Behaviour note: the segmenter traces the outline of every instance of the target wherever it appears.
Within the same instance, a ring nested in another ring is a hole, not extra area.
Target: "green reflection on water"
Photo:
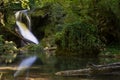
[[[55,76],[54,73],[58,72],[56,71],[66,70],[70,70],[77,69],[86,68],[86,66],[88,63],[99,64],[105,64],[109,63],[116,62],[120,61],[119,59],[111,58],[87,58],[71,57],[52,57],[54,56],[44,59],[45,61],[44,60],[45,64],[44,62],[42,66],[40,62],[40,65],[38,60],[37,63],[32,66],[36,67],[38,68],[34,68],[30,69],[30,77],[33,78],[35,79],[33,80],[41,80],[37,78],[43,78],[43,80],[119,80],[120,78],[119,76],[112,76],[96,77],[83,77],[85,78],[81,77],[83,78],[79,77],[67,77]],[[14,80],[13,75],[15,71],[9,71],[9,73],[5,74],[2,75],[2,79],[0,80]],[[24,80],[25,78],[25,74],[27,73],[24,73],[18,77],[18,80]]]

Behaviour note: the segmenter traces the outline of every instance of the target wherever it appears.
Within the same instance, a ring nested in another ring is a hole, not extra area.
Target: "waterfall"
[[[16,32],[21,36],[22,36],[23,41],[27,44],[30,43],[39,44],[39,41],[38,40],[31,31],[31,21],[26,12],[26,10],[21,10],[23,11],[18,11],[15,13],[16,21]],[[23,24],[22,18],[22,15],[26,15],[25,16],[27,20],[28,24],[27,26],[24,22]]]

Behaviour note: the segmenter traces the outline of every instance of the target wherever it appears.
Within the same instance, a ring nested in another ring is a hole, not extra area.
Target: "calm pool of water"
[[[66,70],[70,70],[77,69],[86,68],[86,66],[88,63],[99,64],[105,64],[109,63],[118,62],[120,61],[119,59],[109,58],[84,58],[84,59],[76,57],[48,57],[50,58],[46,58],[44,62],[43,61],[43,65],[39,59],[36,62],[29,71],[29,79],[27,80],[120,80],[120,77],[118,76],[112,76],[96,77],[69,77],[55,76],[54,74],[58,71]],[[8,73],[2,74],[1,75],[1,80],[26,80],[26,74],[27,76],[26,72],[22,73],[16,78],[13,77],[13,75],[15,71],[9,71]]]

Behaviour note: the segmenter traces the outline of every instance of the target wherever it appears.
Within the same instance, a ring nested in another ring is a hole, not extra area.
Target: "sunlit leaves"
[[[8,63],[12,63],[16,57],[18,52],[18,48],[17,50],[16,45],[13,41],[4,41],[6,42],[2,45],[1,49],[2,47],[4,51],[2,51],[1,60],[3,62]]]
[[[30,9],[29,2],[29,0],[20,0],[21,2],[21,4],[22,8],[26,9]]]

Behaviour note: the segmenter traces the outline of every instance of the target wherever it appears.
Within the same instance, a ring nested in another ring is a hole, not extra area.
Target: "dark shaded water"
[[[106,64],[115,62],[119,62],[120,61],[119,59],[111,58],[85,58],[81,59],[83,58],[73,57],[48,57],[50,58],[45,57],[47,58],[43,60],[45,60],[43,64],[40,63],[42,62],[39,63],[40,60],[38,58],[38,61],[32,66],[37,68],[31,68],[29,72],[29,78],[31,78],[27,80],[120,80],[120,76],[101,76],[103,77],[99,76],[95,77],[96,76],[92,77],[69,77],[55,76],[54,73],[56,73],[58,71],[65,70],[69,70],[78,69],[85,68],[88,63],[99,64]],[[15,71],[9,71],[9,73],[6,73],[1,76],[1,80],[25,80],[26,74],[25,72],[20,75],[20,76],[15,79],[13,77],[13,75]]]

